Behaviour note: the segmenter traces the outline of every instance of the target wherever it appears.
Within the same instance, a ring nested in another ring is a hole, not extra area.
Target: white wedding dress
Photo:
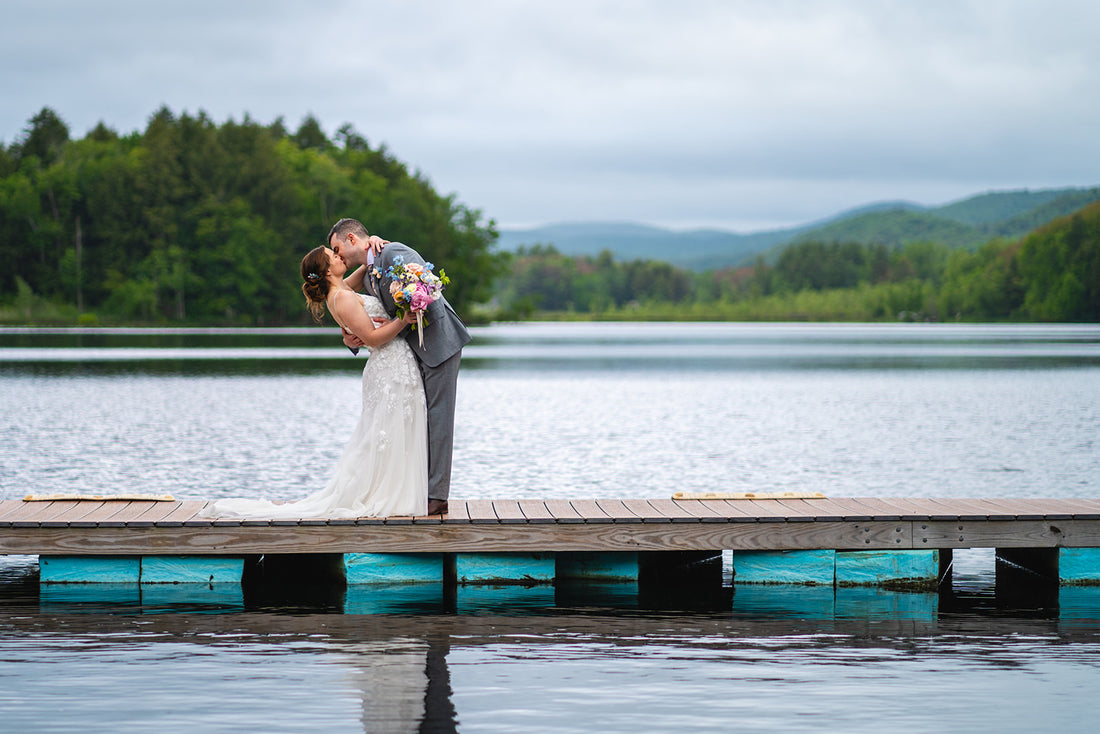
[[[334,475],[325,488],[301,500],[281,504],[261,499],[224,499],[207,506],[200,514],[206,517],[272,519],[384,517],[395,516],[422,516],[427,514],[428,490],[426,401],[421,376],[413,352],[403,337],[399,336],[382,346],[372,348],[362,375],[362,410],[360,418],[337,464]],[[388,318],[380,301],[373,296],[361,295],[364,308],[371,318]]]

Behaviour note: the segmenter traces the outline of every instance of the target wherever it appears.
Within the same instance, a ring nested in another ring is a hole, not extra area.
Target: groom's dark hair
[[[361,222],[355,219],[349,218],[342,218],[333,225],[325,242],[325,246],[329,246],[335,234],[341,241],[350,233],[354,233],[358,238],[365,239],[370,235]]]

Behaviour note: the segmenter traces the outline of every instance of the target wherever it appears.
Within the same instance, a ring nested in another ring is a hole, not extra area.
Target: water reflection
[[[854,686],[871,709],[889,704],[894,714],[923,727],[936,723],[929,697],[952,709],[952,721],[961,726],[1014,730],[1017,724],[1035,727],[1048,717],[1033,688],[1023,713],[1002,697],[1022,672],[1038,690],[1089,690],[1100,675],[1100,588],[1062,588],[1059,613],[1043,616],[997,607],[992,573],[964,571],[959,597],[858,588],[747,586],[726,589],[725,606],[709,606],[682,594],[654,602],[633,583],[466,587],[449,594],[440,584],[350,587],[335,598],[295,593],[219,597],[219,589],[93,585],[38,586],[31,557],[0,568],[0,673],[6,680],[0,711],[11,729],[31,732],[45,724],[54,730],[182,732],[200,730],[395,732],[510,730],[581,731],[681,730],[690,719],[703,728],[721,728],[734,718],[786,731],[819,717],[858,728],[868,720],[849,704]],[[1063,703],[1081,711],[1086,699],[1069,695]],[[65,690],[66,706],[55,705],[58,689]]]
[[[474,341],[463,351],[466,369],[523,370],[536,366],[543,370],[629,369],[633,370],[888,369],[951,369],[1094,366],[1100,363],[1100,327],[1088,325],[827,324],[653,323],[531,323],[473,328]],[[344,370],[357,363],[345,352],[332,328],[226,329],[40,329],[0,328],[0,370],[54,374],[74,368],[96,374],[117,374],[136,370],[159,374],[275,374],[289,371]]]

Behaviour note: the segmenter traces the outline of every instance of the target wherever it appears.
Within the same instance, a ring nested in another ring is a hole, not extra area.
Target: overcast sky
[[[1092,0],[888,0],[659,2],[438,0],[387,2],[263,0],[4,0],[0,16],[0,141],[11,145],[42,106],[54,108],[80,138],[100,120],[121,133],[144,129],[148,118],[162,103],[177,113],[204,111],[218,123],[248,115],[265,124],[281,116],[292,131],[311,112],[331,136],[344,121],[431,179],[435,187],[508,227],[567,221],[636,221],[678,228],[710,226],[744,232],[811,221],[868,202],[902,199],[935,205],[987,190],[1100,185],[1100,4]]]

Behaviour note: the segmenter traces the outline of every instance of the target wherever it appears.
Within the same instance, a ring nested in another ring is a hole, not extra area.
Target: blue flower
[[[396,255],[392,263],[396,266],[400,266],[404,264],[404,260],[403,255]]]

